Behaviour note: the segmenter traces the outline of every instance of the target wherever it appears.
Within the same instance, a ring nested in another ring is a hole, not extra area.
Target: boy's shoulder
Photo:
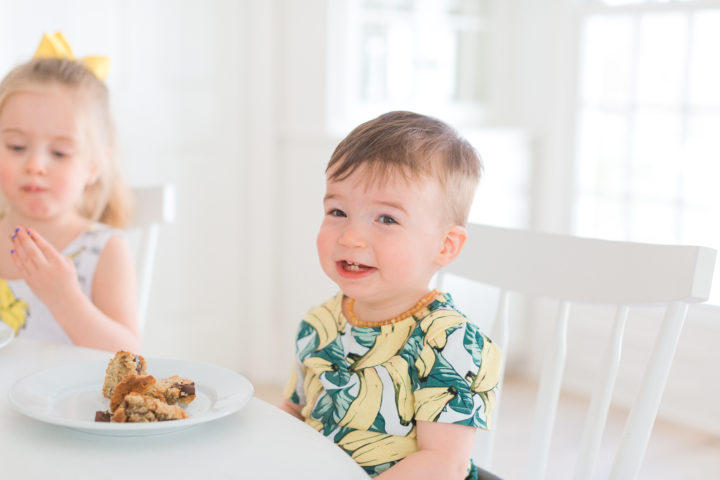
[[[438,337],[445,337],[450,333],[458,329],[463,329],[467,328],[474,329],[478,327],[471,321],[456,307],[450,294],[448,293],[442,293],[421,312],[420,316],[416,316],[417,321],[414,335],[422,336],[426,343],[431,343]]]
[[[339,293],[319,305],[310,308],[303,318],[299,328],[298,337],[305,337],[312,333],[316,334],[318,338],[317,350],[323,348],[336,339],[338,335],[344,331],[346,323],[345,317],[342,314],[342,303],[343,295],[340,291]]]

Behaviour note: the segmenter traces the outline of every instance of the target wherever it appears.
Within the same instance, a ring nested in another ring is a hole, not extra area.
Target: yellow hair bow
[[[54,34],[44,34],[40,43],[35,53],[34,58],[65,58],[71,60],[76,60],[67,41],[61,33],[58,32]],[[87,68],[97,76],[103,82],[108,73],[110,62],[108,57],[100,56],[90,56],[80,59]]]

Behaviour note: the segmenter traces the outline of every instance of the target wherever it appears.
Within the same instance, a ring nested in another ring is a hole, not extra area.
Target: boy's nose
[[[365,248],[367,245],[366,241],[360,230],[356,227],[352,226],[349,226],[343,230],[338,240],[339,244],[345,247],[352,248]]]

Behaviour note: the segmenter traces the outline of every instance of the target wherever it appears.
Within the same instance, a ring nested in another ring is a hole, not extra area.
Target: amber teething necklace
[[[401,321],[413,315],[432,302],[441,293],[436,289],[434,289],[426,294],[412,307],[408,310],[390,319],[379,322],[366,322],[358,319],[354,312],[354,308],[355,298],[348,298],[346,304],[346,312],[350,323],[355,326],[362,327],[373,327],[393,324]]]

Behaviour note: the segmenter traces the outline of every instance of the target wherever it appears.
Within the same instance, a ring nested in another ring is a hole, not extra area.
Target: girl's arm
[[[405,458],[385,472],[376,477],[376,480],[412,479],[417,480],[425,479],[432,480],[442,479],[447,480],[461,480],[466,477],[473,445],[475,440],[476,428],[468,426],[454,424],[418,421],[416,426],[418,450]]]
[[[111,237],[100,255],[94,276],[92,288],[93,302],[82,292],[72,260],[61,254],[36,232],[20,229],[14,242],[15,250],[13,259],[31,289],[46,306],[74,343],[78,345],[110,351],[127,350],[136,352],[140,350],[140,337],[137,321],[137,298],[133,260],[126,242],[119,236]]]

